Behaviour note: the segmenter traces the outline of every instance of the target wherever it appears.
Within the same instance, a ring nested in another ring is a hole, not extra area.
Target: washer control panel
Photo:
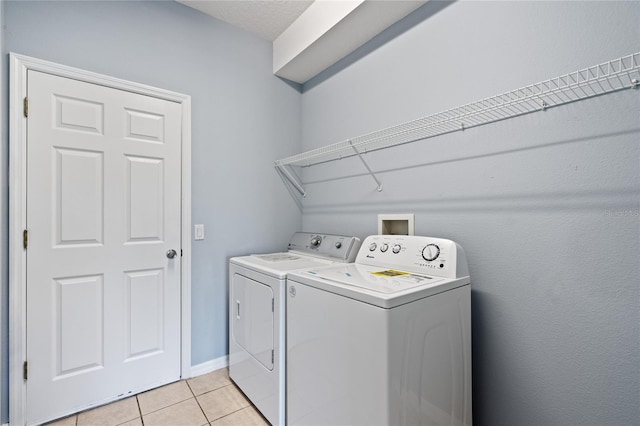
[[[356,259],[356,263],[402,271],[451,278],[457,278],[468,274],[468,269],[464,252],[458,244],[451,240],[433,237],[411,236],[374,235],[366,238]]]
[[[360,248],[360,239],[353,236],[344,236],[328,234],[321,234],[298,232],[293,235],[288,246],[288,250],[304,254],[330,259],[336,261],[349,262],[353,262]]]

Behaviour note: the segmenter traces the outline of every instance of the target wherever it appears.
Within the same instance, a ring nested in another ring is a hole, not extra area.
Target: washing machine
[[[378,236],[366,237],[353,264],[304,269],[289,274],[287,286],[287,419],[289,425],[472,425],[470,279],[464,251],[457,243],[447,239],[413,236]]]
[[[230,259],[229,268],[229,376],[272,425],[285,425],[286,349],[285,331],[286,307],[285,298],[287,273],[302,268],[308,269],[353,262],[361,245],[358,237],[304,233],[295,233],[289,243],[287,252],[236,257]]]

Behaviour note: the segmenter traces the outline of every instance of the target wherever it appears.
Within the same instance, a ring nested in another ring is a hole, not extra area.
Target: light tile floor
[[[177,382],[93,409],[75,414],[48,424],[48,426],[166,426],[197,426],[210,425],[215,426],[248,425],[268,426],[269,424],[229,378],[227,369],[221,369],[208,374]]]

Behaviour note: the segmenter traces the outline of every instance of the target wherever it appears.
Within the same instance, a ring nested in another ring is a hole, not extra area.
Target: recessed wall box
[[[414,214],[378,214],[378,235],[415,235],[414,220]]]

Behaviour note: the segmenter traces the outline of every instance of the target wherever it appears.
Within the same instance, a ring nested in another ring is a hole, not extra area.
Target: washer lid
[[[391,294],[422,286],[435,284],[444,280],[444,278],[421,275],[404,271],[395,270],[356,264],[350,264],[341,267],[306,270],[305,273],[321,278],[352,286],[355,286],[375,292],[386,294]]]
[[[258,255],[251,255],[231,258],[230,262],[234,264],[240,265],[261,273],[267,274],[276,278],[282,279],[286,277],[287,273],[298,269],[317,268],[322,266],[326,266],[336,263],[325,259],[286,252],[277,253]]]
[[[346,265],[338,265],[322,268],[307,269],[296,271],[288,276],[289,282],[294,281],[378,306],[385,308],[390,308],[461,286],[469,283],[469,277],[458,279],[453,279],[423,275],[404,271],[358,264],[348,264]]]
[[[300,257],[289,253],[273,253],[269,254],[259,255],[254,255],[254,256],[267,262],[281,262],[294,261],[300,259]]]

